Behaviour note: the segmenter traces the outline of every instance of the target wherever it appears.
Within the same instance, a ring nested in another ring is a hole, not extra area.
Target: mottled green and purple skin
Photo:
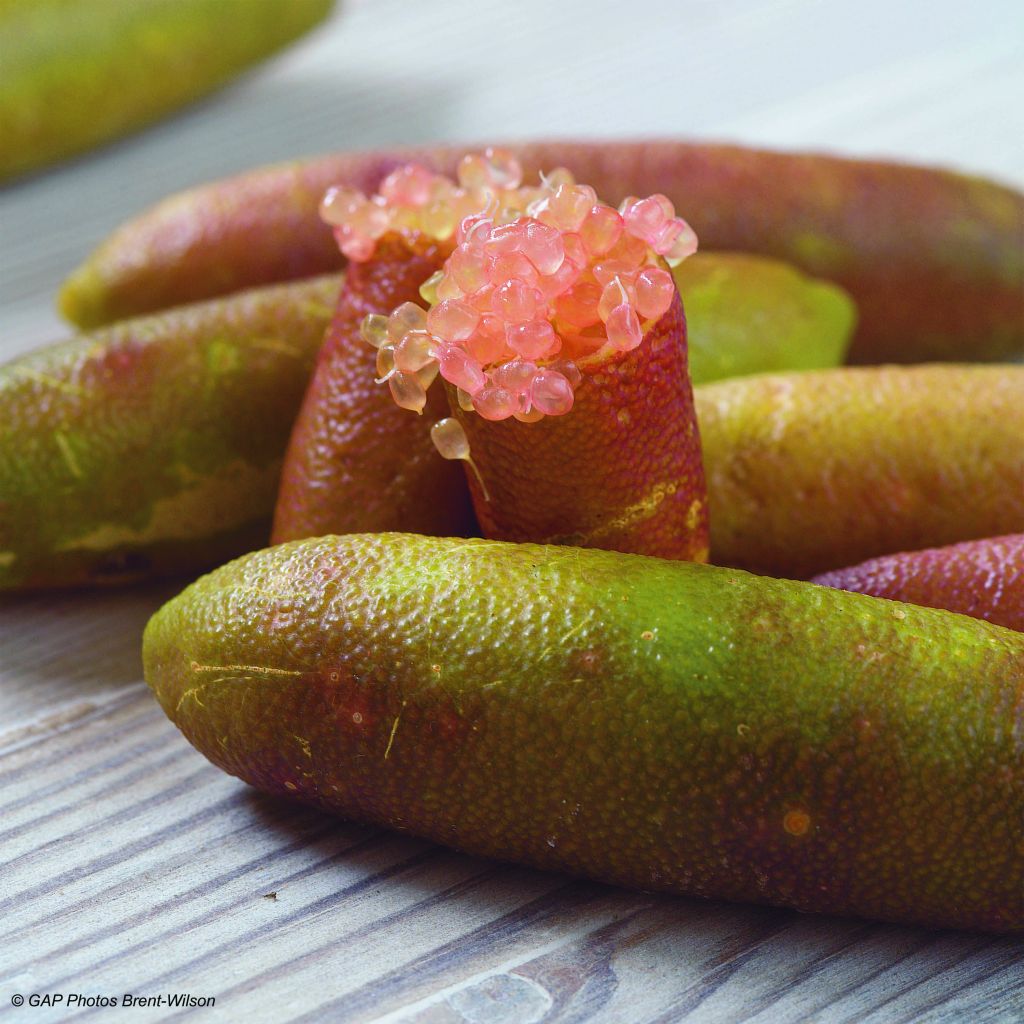
[[[818,575],[812,581],[821,585],[962,613],[1024,632],[1024,533],[965,542],[950,546],[894,554],[867,561],[859,565]]]
[[[195,572],[267,543],[283,453],[339,289],[338,275],[301,283],[268,287],[135,320],[32,353],[0,367],[0,589],[127,582],[152,576]]]
[[[570,412],[527,424],[511,418],[495,422],[460,408],[453,387],[448,387],[451,412],[463,424],[476,470],[467,467],[466,475],[483,536],[497,540],[568,544],[662,557],[706,561],[708,556],[708,503],[694,399],[688,372],[686,318],[677,292],[667,312],[647,330],[640,346],[627,353],[595,354],[578,362],[582,377]]]
[[[935,365],[852,368],[742,377],[694,388],[708,487],[712,562],[770,575],[803,578],[881,555],[1024,531],[1024,366]]]
[[[854,297],[861,315],[850,358],[856,362],[1004,359],[1024,352],[1021,290],[1024,285],[1024,196],[1015,190],[975,177],[925,167],[665,140],[638,142],[552,141],[508,145],[523,162],[527,177],[563,164],[612,203],[629,194],[665,193],[690,221],[705,248],[751,251],[783,259],[811,273],[840,283]],[[345,183],[370,192],[397,165],[414,160],[450,174],[467,146],[351,152],[261,169],[170,197],[117,230],[65,283],[60,307],[71,321],[86,326],[255,284],[318,273],[338,266],[340,257],[330,231],[318,220],[317,205],[328,186]]]
[[[319,538],[249,555],[198,581],[154,616],[144,638],[145,676],[171,721],[216,765],[269,793],[292,797],[348,818],[400,829],[465,851],[644,889],[930,926],[1024,932],[1024,635],[963,616],[715,567],[577,548],[434,539],[391,534]]]

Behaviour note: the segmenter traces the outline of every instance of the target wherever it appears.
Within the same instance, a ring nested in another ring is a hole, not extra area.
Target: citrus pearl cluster
[[[383,181],[379,194],[370,199],[351,190],[334,190],[325,197],[321,213],[334,227],[343,252],[355,261],[371,258],[378,239],[391,230],[449,242],[453,248],[445,266],[420,289],[431,310],[405,303],[389,316],[371,315],[362,323],[362,336],[377,349],[378,379],[387,381],[397,405],[420,412],[425,407],[426,389],[438,374],[456,387],[460,406],[492,421],[512,417],[529,422],[570,411],[581,376],[575,362],[602,350],[625,353],[641,345],[646,327],[666,313],[676,289],[664,262],[677,263],[696,250],[697,238],[666,197],[627,198],[617,211],[601,202],[591,187],[577,184],[564,168],[542,177],[538,187],[521,187],[521,166],[506,152],[490,150],[462,159],[456,183],[414,165],[397,169]]]
[[[384,178],[376,195],[369,197],[355,188],[337,187],[328,190],[320,205],[320,217],[332,227],[342,253],[350,260],[363,263],[373,257],[378,240],[390,231],[410,236],[419,234],[436,241],[451,240],[463,219],[490,208],[500,217],[508,220],[520,215],[542,190],[521,188],[522,167],[508,151],[490,148],[483,153],[464,156],[458,167],[456,181],[415,164],[398,167]]]

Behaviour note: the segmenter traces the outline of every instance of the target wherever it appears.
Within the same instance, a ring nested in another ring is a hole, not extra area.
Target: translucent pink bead
[[[600,319],[607,323],[614,309],[623,304],[631,305],[635,300],[635,293],[630,286],[617,276],[603,288],[598,305],[598,314]]]
[[[335,237],[339,245],[340,252],[353,262],[365,262],[371,258],[376,248],[376,240],[362,235],[357,235],[344,228],[336,228]]]
[[[581,267],[586,267],[589,263],[591,258],[581,237],[578,233],[572,232],[564,235],[563,240],[564,249],[566,258]]]
[[[489,261],[483,253],[472,247],[464,244],[457,247],[448,260],[446,272],[465,293],[469,294],[476,291],[487,283]]]
[[[473,406],[479,415],[488,420],[495,421],[506,419],[521,409],[519,396],[504,388],[492,386],[483,389],[476,394],[473,399]]]
[[[548,369],[561,373],[569,382],[575,391],[582,381],[582,374],[574,361],[570,360],[559,360],[549,366]]]
[[[575,232],[597,200],[596,194],[590,186],[565,184],[558,187],[539,219],[544,223],[565,231]]]
[[[606,323],[606,331],[608,339],[613,347],[621,351],[630,351],[636,348],[641,344],[643,336],[639,320],[634,309],[624,302],[615,308],[611,313]]]
[[[388,380],[388,385],[395,403],[401,407],[421,414],[426,404],[426,392],[422,385],[415,375],[399,372],[395,372]]]
[[[439,358],[440,371],[444,379],[471,395],[475,395],[487,383],[481,365],[466,352],[459,348],[453,346],[442,351]]]
[[[488,275],[491,282],[498,286],[512,279],[518,279],[531,288],[536,287],[539,281],[539,275],[533,263],[522,252],[514,252],[497,257],[491,264],[488,270]]]
[[[495,369],[490,375],[490,383],[516,393],[521,394],[528,392],[538,371],[536,364],[527,360],[516,358]]]
[[[455,237],[457,244],[466,244],[472,247],[481,246],[488,237],[493,225],[492,219],[485,214],[477,213],[463,218],[459,223]]]
[[[492,313],[493,296],[495,288],[492,284],[488,284],[479,289],[471,295],[465,297],[465,301],[481,314],[488,314]]]
[[[480,319],[480,313],[470,305],[462,301],[454,299],[448,299],[440,302],[431,309],[427,316],[427,326],[431,333],[449,343],[464,341],[471,336]]]
[[[555,229],[547,225],[534,221],[529,221],[526,226],[525,238],[522,250],[526,256],[542,275],[551,275],[557,271],[566,257],[566,251],[561,234]]]
[[[486,366],[503,358],[508,354],[508,348],[505,336],[505,326],[502,320],[495,316],[485,315],[481,319],[477,329],[469,340],[464,343],[465,350],[482,365]]]
[[[319,210],[321,219],[332,226],[339,227],[347,224],[356,211],[367,203],[367,198],[361,191],[344,187],[333,187],[328,189],[320,203]]]
[[[434,350],[435,343],[431,335],[424,331],[409,331],[395,347],[394,358],[396,367],[402,372],[415,373],[422,369],[434,360]]]
[[[489,256],[494,257],[522,251],[527,239],[526,227],[525,223],[513,223],[493,227],[483,243],[484,250]]]
[[[670,265],[676,265],[697,251],[698,245],[698,237],[691,227],[683,220],[683,227],[670,249],[663,254]]]
[[[514,279],[495,289],[492,299],[492,310],[509,323],[519,323],[530,320],[534,317],[541,297],[537,291],[521,281]]]
[[[464,188],[471,190],[478,190],[486,188],[492,185],[489,166],[485,156],[478,154],[468,154],[461,159],[457,168],[457,178],[460,185]]]
[[[636,200],[623,210],[622,214],[626,231],[652,245],[655,243],[662,228],[675,215],[672,205],[665,196],[655,195],[644,199]]]
[[[490,180],[495,186],[505,189],[516,189],[521,185],[523,172],[521,164],[515,156],[507,150],[495,147],[488,147],[485,151],[484,156],[489,166]]]
[[[602,205],[596,205],[588,213],[579,228],[579,234],[588,253],[592,256],[600,256],[606,254],[618,241],[624,231],[624,224],[621,215],[609,207]]]
[[[506,328],[506,339],[509,347],[525,359],[542,359],[554,354],[561,348],[561,340],[547,320],[533,320],[528,322],[511,325]]]
[[[635,283],[637,314],[646,319],[656,319],[661,317],[670,307],[675,291],[674,280],[668,272],[656,267],[647,267],[637,275]]]
[[[390,202],[399,205],[416,207],[425,205],[431,197],[434,175],[424,167],[410,163],[393,171],[383,179],[379,187],[379,194]]]
[[[617,278],[623,281],[631,280],[636,268],[621,260],[610,259],[594,263],[592,270],[593,276],[600,285],[605,286],[612,282]]]
[[[555,370],[547,369],[541,371],[534,377],[530,396],[533,407],[546,415],[559,416],[569,412],[573,406],[574,394],[573,387],[567,378]]]
[[[387,319],[387,333],[392,343],[397,343],[410,331],[421,331],[426,329],[428,320],[428,313],[414,302],[405,302],[398,306]]]

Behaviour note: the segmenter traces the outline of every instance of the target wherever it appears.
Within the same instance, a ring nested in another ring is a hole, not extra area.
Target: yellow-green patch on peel
[[[195,583],[150,620],[144,643],[145,676],[167,714],[201,752],[222,768],[271,793],[300,799],[347,817],[403,830],[471,852],[640,888],[926,925],[1017,932],[1024,930],[1024,734],[1024,635],[962,616],[728,569],[594,550],[377,534],[294,542],[244,557]]]
[[[23,356],[0,368],[0,589],[116,582],[204,568],[266,543],[285,444],[333,307],[340,278],[332,276],[292,285],[274,286],[134,320]]]
[[[711,561],[773,575],[803,577],[893,553],[1024,531],[1024,366],[935,364],[907,367],[847,368],[784,374],[765,374],[719,382],[694,389],[709,493]]]

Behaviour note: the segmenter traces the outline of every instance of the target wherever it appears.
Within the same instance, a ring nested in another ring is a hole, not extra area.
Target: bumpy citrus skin
[[[449,388],[451,411],[463,425],[478,474],[467,466],[467,476],[482,534],[490,539],[565,544],[700,561],[708,556],[707,497],[698,429],[686,359],[686,323],[678,293],[668,311],[649,329],[638,349],[579,362],[582,377],[571,412],[529,424],[510,419],[489,422],[474,412],[463,412]]]
[[[822,585],[962,613],[1024,632],[1024,532],[912,552],[904,552],[870,560],[856,566],[819,575],[812,581]]]
[[[690,376],[694,384],[762,372],[831,368],[843,363],[856,320],[856,307],[846,292],[833,284],[804,275],[786,263],[745,253],[696,253],[672,269],[686,311]]]
[[[0,139],[0,180],[63,158],[146,125],[162,115],[209,92],[310,29],[329,12],[333,0],[262,0],[255,4],[242,0],[148,0],[141,2],[106,0],[7,0],[0,7]],[[205,295],[180,296],[177,302],[187,302]]]
[[[845,286],[858,304],[860,319],[850,358],[855,361],[996,360],[1024,351],[1020,304],[1024,260],[1019,241],[1024,219],[1024,195],[982,179],[922,167],[662,140],[636,143],[549,141],[505,146],[521,159],[528,177],[562,164],[611,203],[627,195],[666,194],[700,235],[702,248],[746,250],[780,258]],[[254,284],[320,272],[340,265],[336,245],[316,210],[327,187],[345,183],[370,193],[395,166],[414,161],[451,174],[466,147],[435,147],[330,155],[311,161],[264,168],[173,196],[117,230],[68,280],[61,295],[61,309],[70,320],[85,326]]]
[[[35,352],[0,367],[0,589],[119,582],[204,568],[266,543],[285,444],[330,315],[339,279],[335,276],[298,284],[274,286],[133,321]]]
[[[145,676],[169,717],[214,764],[271,793],[294,797],[350,818],[402,829],[463,850],[640,888],[920,924],[1011,932],[1024,930],[1024,853],[1019,822],[1024,811],[1024,635],[962,616],[714,567],[582,549],[365,534],[300,542],[247,556],[198,581],[151,619],[144,639]]]
[[[917,367],[848,368],[793,374],[767,374],[715,383],[695,389],[709,495],[712,561],[767,574],[802,578],[881,555],[1024,531],[1024,366],[925,365]]]
[[[373,382],[374,351],[360,337],[360,323],[367,314],[389,311],[404,302],[421,302],[418,287],[440,267],[448,250],[424,243],[412,248],[394,234],[382,239],[372,261],[350,264],[313,377],[294,427],[285,460],[275,514],[273,535],[275,542],[334,533],[395,530],[442,535],[464,535],[474,531],[473,516],[460,466],[440,458],[429,437],[432,424],[447,415],[447,401],[441,386],[428,389],[428,405],[421,417],[396,406],[387,388]]]

